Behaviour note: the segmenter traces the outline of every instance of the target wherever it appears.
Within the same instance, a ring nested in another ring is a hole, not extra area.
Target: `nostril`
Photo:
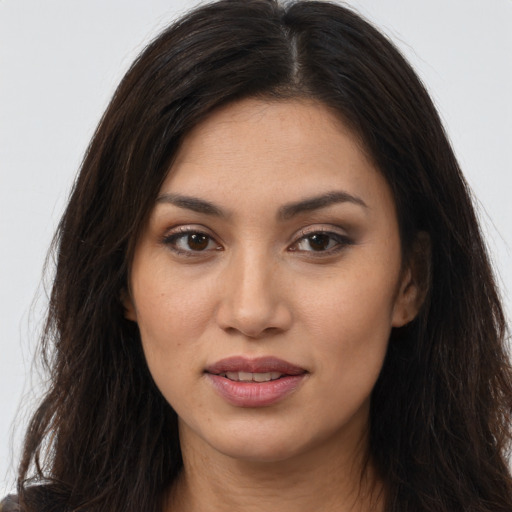
[[[290,304],[283,296],[275,280],[271,281],[268,273],[253,271],[249,277],[245,271],[236,280],[233,274],[224,283],[222,293],[215,314],[215,319],[219,327],[231,335],[237,333],[252,339],[259,339],[263,337],[273,336],[290,328],[292,316]]]
[[[283,329],[275,327],[269,327],[262,329],[237,328],[236,328],[231,326],[224,329],[225,332],[230,335],[237,335],[241,334],[248,338],[257,340],[266,337],[271,337],[278,334],[283,332]]]

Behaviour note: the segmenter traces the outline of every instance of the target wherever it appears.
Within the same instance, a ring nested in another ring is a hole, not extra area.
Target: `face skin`
[[[138,324],[149,368],[159,389],[178,414],[184,460],[200,453],[204,464],[223,464],[229,461],[251,465],[307,463],[330,454],[345,454],[347,460],[365,447],[370,395],[383,363],[391,328],[405,324],[416,315],[417,290],[406,265],[402,265],[399,232],[393,198],[387,183],[366,156],[355,136],[325,107],[315,102],[297,101],[267,102],[250,98],[218,110],[188,135],[164,184],[134,253],[129,296],[125,302],[127,317]],[[232,404],[216,390],[205,370],[217,361],[234,356],[250,359],[272,356],[288,362],[305,371],[298,385],[283,398],[269,405],[252,407]]]

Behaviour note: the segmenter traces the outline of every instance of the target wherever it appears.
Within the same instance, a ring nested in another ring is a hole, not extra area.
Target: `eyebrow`
[[[212,203],[208,201],[194,197],[168,193],[158,197],[156,201],[158,203],[167,203],[172,204],[180,208],[191,210],[195,212],[218,217],[225,217],[228,215],[224,211]]]
[[[278,217],[285,221],[301,213],[317,210],[339,203],[346,203],[346,202],[358,205],[364,208],[368,208],[367,204],[360,198],[343,191],[335,191],[308,198],[282,206],[279,210]]]
[[[335,191],[303,199],[299,201],[287,204],[279,208],[277,217],[282,220],[287,220],[299,214],[325,208],[335,204],[343,203],[347,202],[368,208],[367,204],[360,198],[343,191]],[[178,207],[200,213],[217,217],[227,217],[228,213],[209,201],[190,196],[186,196],[178,194],[166,193],[158,197],[156,203],[168,203]]]

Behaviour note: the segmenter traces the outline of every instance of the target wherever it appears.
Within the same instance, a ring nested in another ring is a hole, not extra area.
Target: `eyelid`
[[[323,224],[325,225],[313,225],[303,228],[302,227],[294,237],[295,242],[303,238],[316,234],[334,235],[340,237],[347,239],[351,239],[351,237],[346,230],[338,226]]]
[[[294,235],[292,241],[288,246],[287,250],[291,252],[296,252],[304,254],[308,254],[315,257],[325,257],[334,254],[355,243],[354,239],[343,229],[338,226],[330,225],[312,225],[301,229]],[[218,240],[217,235],[213,235],[209,229],[202,225],[192,224],[188,225],[179,225],[168,229],[165,234],[161,237],[161,243],[174,253],[183,256],[198,257],[210,255],[213,251],[224,250],[223,246]],[[209,241],[214,243],[217,247],[203,250],[185,249],[179,248],[175,242],[181,238],[191,234],[200,234],[208,237]],[[312,250],[298,249],[297,246],[300,242],[316,234],[326,235],[336,242],[336,246],[323,250]]]
[[[218,241],[216,236],[212,235],[209,229],[201,225],[179,225],[166,231],[166,232],[161,238],[161,243],[174,253],[181,256],[194,257],[204,257],[213,251],[222,250],[222,246]],[[195,250],[187,250],[181,249],[173,243],[181,238],[192,234],[200,234],[207,237],[216,244],[215,249]]]
[[[308,253],[315,257],[320,257],[334,254],[355,243],[354,239],[339,227],[330,225],[328,226],[309,226],[300,230],[294,238],[294,241],[289,246],[289,250],[293,252]],[[315,251],[299,250],[293,247],[298,245],[302,241],[316,234],[320,234],[328,236],[335,240],[337,243],[335,247],[321,251]]]

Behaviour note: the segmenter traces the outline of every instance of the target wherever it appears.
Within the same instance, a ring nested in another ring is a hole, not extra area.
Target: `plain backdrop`
[[[21,437],[28,413],[33,409],[42,384],[32,367],[32,360],[45,306],[45,291],[41,285],[42,269],[48,247],[88,141],[117,84],[134,58],[168,22],[196,4],[192,0],[0,0],[0,496],[14,487],[13,461],[17,461]],[[512,0],[357,0],[347,2],[383,30],[401,49],[425,82],[440,112],[464,172],[478,200],[478,208],[504,297],[508,316],[512,313]]]

